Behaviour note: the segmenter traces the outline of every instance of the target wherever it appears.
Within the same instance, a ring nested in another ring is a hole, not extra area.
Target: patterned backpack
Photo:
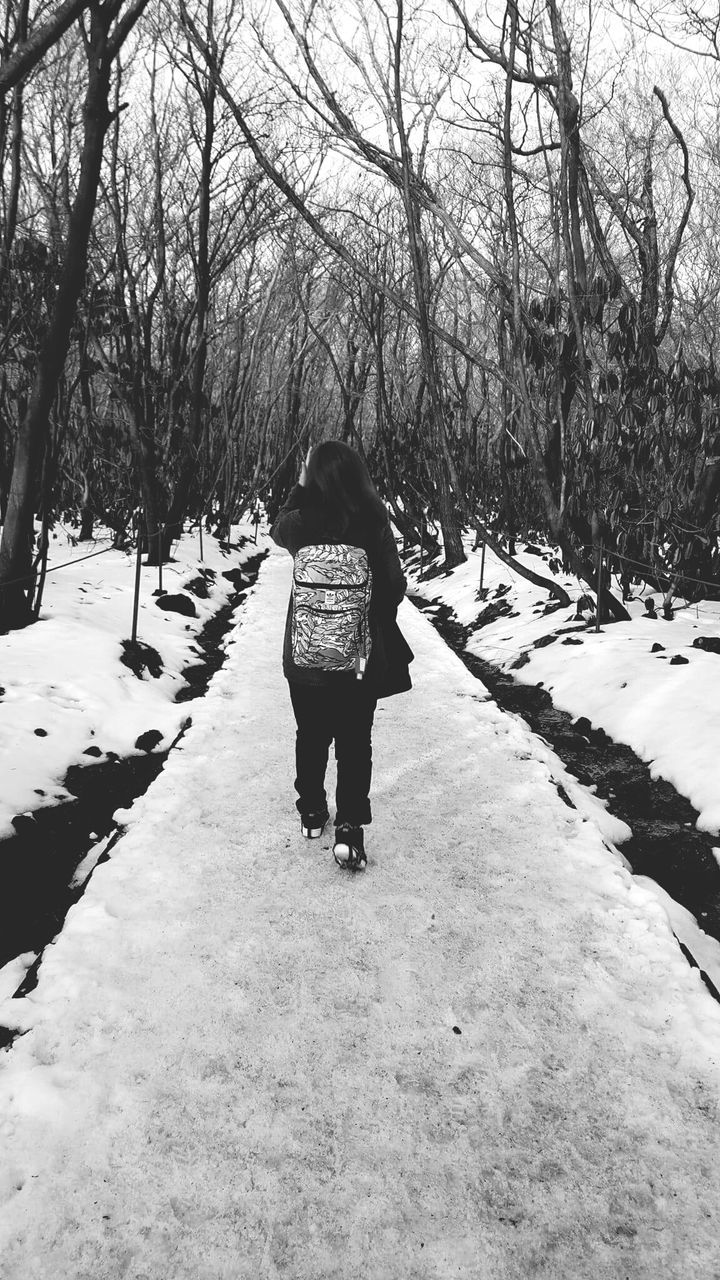
[[[372,575],[364,548],[343,544],[316,544],[300,548],[295,556],[293,578],[292,658],[297,667],[336,671],[355,671],[357,678],[362,679],[370,652],[369,610],[372,585]]]

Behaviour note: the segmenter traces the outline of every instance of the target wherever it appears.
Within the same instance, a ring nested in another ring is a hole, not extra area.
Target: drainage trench
[[[428,615],[441,636],[468,668],[486,686],[499,706],[522,717],[533,731],[546,741],[581,784],[593,789],[596,795],[607,801],[611,812],[630,826],[633,835],[621,848],[634,873],[651,878],[695,916],[702,929],[720,942],[720,867],[712,849],[719,839],[696,829],[698,815],[692,806],[667,780],[651,778],[649,767],[628,746],[614,742],[603,730],[594,728],[585,717],[575,718],[553,706],[550,694],[543,688],[518,682],[512,675],[467,651],[466,645],[472,630],[460,624],[449,606],[414,595],[408,597],[421,611],[432,610]],[[706,975],[702,976],[720,1000]]]
[[[73,799],[13,818],[14,834],[0,841],[0,967],[29,952],[37,956],[15,994],[19,999],[35,987],[44,949],[59,934],[70,907],[80,899],[95,866],[109,859],[112,848],[124,831],[112,818],[116,810],[127,808],[144,793],[160,773],[170,753],[192,723],[189,715],[176,739],[162,752],[153,749],[160,735],[149,729],[135,744],[147,753],[122,758],[108,751],[101,760],[71,766],[61,783]],[[247,589],[255,583],[265,552],[261,552],[223,574],[236,588],[225,604],[209,619],[193,641],[199,658],[180,673],[186,683],[175,699],[183,703],[204,695],[212,678],[228,658],[222,642],[234,624],[236,612],[245,601]],[[160,656],[146,645],[126,646],[122,661],[137,673],[162,669]],[[207,597],[213,573],[207,569],[185,587],[194,595]],[[0,1026],[0,1048],[9,1046],[18,1033]],[[99,749],[91,748],[92,755],[100,754]]]

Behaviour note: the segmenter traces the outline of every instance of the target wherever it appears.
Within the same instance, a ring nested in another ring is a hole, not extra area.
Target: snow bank
[[[121,662],[122,642],[131,636],[135,554],[111,550],[87,560],[88,544],[76,544],[64,533],[53,542],[41,616],[36,625],[0,637],[0,836],[12,833],[12,816],[69,798],[60,784],[70,764],[89,763],[88,748],[125,757],[139,752],[134,745],[141,733],[154,728],[162,735],[155,750],[165,750],[176,737],[189,712],[173,700],[184,684],[180,673],[198,653],[194,640],[206,621],[235,590],[222,572],[238,566],[258,550],[250,541],[238,552],[223,553],[216,539],[205,534],[201,561],[198,534],[186,534],[174,548],[172,562],[163,566],[163,589],[169,593],[184,592],[196,607],[195,619],[158,608],[153,594],[158,584],[158,569],[143,568],[137,640],[158,650],[164,669],[156,680],[146,671],[141,680]],[[206,600],[184,590],[206,568],[215,572]],[[252,536],[251,526],[241,526],[232,535]]]
[[[450,573],[413,585],[420,595],[449,604],[464,625],[471,626],[488,601],[506,600],[511,613],[479,629],[467,645],[469,651],[507,670],[524,653],[530,661],[512,673],[519,682],[544,685],[556,706],[576,717],[585,716],[617,741],[629,745],[650,767],[653,776],[667,779],[699,811],[698,829],[720,833],[720,654],[693,648],[693,640],[705,635],[720,641],[720,603],[707,601],[693,607],[677,607],[673,621],[647,618],[641,595],[627,604],[633,621],[605,626],[597,635],[593,629],[574,635],[582,644],[563,645],[563,630],[575,623],[576,604],[546,617],[542,611],[549,598],[542,590],[516,574],[487,549],[483,582],[488,594],[486,602],[478,601],[482,550],[473,551],[467,539],[468,561]],[[574,579],[548,569],[549,551],[543,557],[521,552],[517,558],[530,568],[562,584],[574,602],[588,590]],[[558,638],[555,643],[536,649],[532,643],[553,632]],[[651,653],[653,644],[662,645],[662,651]]]

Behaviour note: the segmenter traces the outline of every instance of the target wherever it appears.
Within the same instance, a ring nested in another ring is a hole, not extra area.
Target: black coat
[[[355,522],[339,537],[329,532],[322,512],[308,501],[306,489],[297,484],[277,516],[270,532],[274,542],[294,555],[302,547],[319,543],[342,542],[366,549],[373,578],[370,612],[371,650],[364,682],[378,698],[409,690],[412,685],[408,666],[414,655],[396,623],[397,608],[406,591],[406,583],[389,520],[374,528]],[[297,667],[292,661],[292,595],[288,609],[283,650],[283,670],[287,679],[296,683],[328,686],[355,680],[355,674]]]

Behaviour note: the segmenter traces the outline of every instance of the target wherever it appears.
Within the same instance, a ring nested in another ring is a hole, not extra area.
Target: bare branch
[[[130,6],[126,13],[120,18],[112,35],[108,41],[108,56],[114,59],[148,4],[150,0],[136,0]]]
[[[506,54],[490,45],[480,34],[470,21],[461,5],[455,0],[447,0],[448,4],[460,21],[465,32],[466,46],[470,52],[476,49],[483,59],[496,65],[505,72],[511,74],[514,81],[541,87],[558,87],[558,78],[552,75],[542,76],[531,70],[525,70],[510,62]]]
[[[672,118],[666,98],[658,86],[654,86],[653,92],[660,102],[665,119],[672,131],[682,151],[683,157],[683,181],[686,192],[686,202],[674,239],[669,251],[666,264],[664,281],[665,291],[665,311],[658,335],[658,341],[662,340],[668,328],[673,304],[673,276],[675,265],[694,199],[694,192],[690,183],[689,153],[683,134]]]
[[[54,15],[22,42],[7,59],[0,62],[0,96],[2,96],[27,77],[49,49],[58,41],[80,15],[91,6],[91,0],[66,0],[58,8]]]

